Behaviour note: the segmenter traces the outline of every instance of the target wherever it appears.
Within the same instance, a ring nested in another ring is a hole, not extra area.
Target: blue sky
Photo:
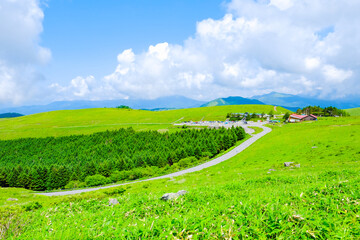
[[[0,81],[0,107],[47,103],[60,100],[96,100],[134,98],[152,99],[164,96],[181,95],[200,100],[209,100],[220,97],[235,96],[249,97],[268,93],[273,91],[325,99],[337,99],[358,97],[360,90],[360,0],[229,0],[225,1],[203,0],[152,1],[146,0],[105,0],[1,0],[0,5]]]
[[[62,82],[67,81],[79,75],[86,75],[91,74],[99,78],[113,71],[117,64],[116,58],[119,53],[131,47],[135,53],[145,52],[149,46],[162,42],[170,42],[174,44],[182,44],[184,40],[193,35],[196,30],[196,22],[209,18],[221,18],[225,13],[225,6],[222,0],[195,0],[179,1],[157,0],[153,1],[145,0],[108,0],[104,1],[92,0],[81,1],[77,0],[51,0],[42,6],[45,15],[43,23],[44,31],[41,36],[41,44],[51,49],[52,55],[51,63],[43,68],[44,72],[56,82]]]

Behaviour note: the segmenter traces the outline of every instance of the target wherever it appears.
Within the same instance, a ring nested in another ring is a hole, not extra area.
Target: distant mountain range
[[[250,99],[237,96],[229,96],[231,97],[223,98],[219,98],[206,103],[200,106],[203,107],[219,106],[228,105],[240,105],[253,104],[257,104],[264,105],[264,103],[258,100],[254,99]]]
[[[253,96],[252,98],[260,101],[266,104],[282,106],[286,108],[291,110],[299,108],[303,108],[307,106],[315,106],[326,107],[331,106],[336,107],[340,109],[344,109],[358,107],[360,106],[360,99],[352,98],[354,99],[325,100],[313,98],[304,97],[296,95],[287,94],[275,92],[270,92],[272,93],[257,96]]]
[[[10,112],[8,113],[4,113],[0,114],[0,118],[13,118],[23,116],[22,114]]]
[[[167,97],[163,97],[151,100],[143,99],[127,99],[111,100],[89,101],[84,100],[78,101],[59,101],[44,105],[23,106],[10,108],[0,109],[0,113],[11,112],[17,112],[26,115],[37,113],[59,110],[71,110],[91,108],[102,108],[106,107],[111,108],[116,107],[120,105],[125,105],[135,109],[161,110],[199,107],[206,102],[192,99],[181,96],[171,96]]]
[[[0,109],[0,113],[7,113],[16,112],[24,115],[59,110],[70,110],[90,108],[102,108],[106,107],[111,108],[121,105],[125,105],[135,109],[140,109],[156,111],[175,109],[199,107],[219,106],[226,105],[264,104],[281,106],[292,111],[311,105],[324,107],[331,106],[344,109],[360,107],[360,97],[348,100],[324,100],[274,92],[271,93],[247,98],[237,96],[233,96],[225,98],[219,98],[208,102],[200,101],[181,96],[173,96],[163,97],[151,100],[141,99],[129,99],[111,100],[89,101],[84,100],[80,101],[59,101],[44,105],[38,105],[17,107]]]

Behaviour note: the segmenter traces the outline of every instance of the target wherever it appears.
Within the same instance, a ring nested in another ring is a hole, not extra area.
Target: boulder
[[[186,194],[188,192],[184,190],[181,190],[176,193],[167,193],[162,196],[161,199],[162,200],[166,201],[171,200],[177,199],[178,197]]]
[[[7,201],[18,201],[18,199],[14,198],[8,198]]]
[[[120,204],[119,203],[117,199],[116,199],[109,199],[109,206],[114,205]]]
[[[296,166],[294,167],[300,168],[300,164],[297,164],[293,166]]]
[[[286,167],[290,167],[294,162],[284,162],[284,166]]]
[[[186,193],[188,192],[184,190],[181,190],[176,193],[180,196],[187,194]]]
[[[176,199],[179,195],[176,194],[178,193],[168,193],[164,194],[161,198],[161,200],[167,201],[170,200]]]

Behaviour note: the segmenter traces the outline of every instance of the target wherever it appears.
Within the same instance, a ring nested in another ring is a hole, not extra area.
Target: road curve
[[[136,183],[149,181],[167,178],[174,177],[202,170],[209,167],[216,165],[222,162],[227,160],[241,152],[262,137],[268,133],[271,132],[271,128],[266,127],[259,123],[254,123],[247,126],[254,126],[262,128],[263,130],[262,132],[255,135],[230,151],[223,155],[212,160],[197,166],[187,169],[183,170],[173,173],[157,177],[150,178],[148,179],[130,182],[120,184],[116,184],[107,186],[91,188],[75,190],[55,192],[41,193],[36,193],[36,194],[48,196],[58,196],[69,195],[92,191],[109,188],[125,185]]]

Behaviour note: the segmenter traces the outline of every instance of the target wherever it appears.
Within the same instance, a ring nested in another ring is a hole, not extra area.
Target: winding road
[[[42,193],[36,193],[36,194],[48,196],[56,196],[69,195],[92,191],[109,188],[125,185],[136,183],[149,181],[167,178],[175,177],[189,173],[199,171],[212,166],[216,165],[229,159],[241,152],[251,145],[259,139],[271,131],[271,129],[262,125],[265,123],[250,123],[246,125],[241,125],[245,130],[246,132],[250,132],[250,128],[246,128],[251,126],[263,128],[263,131],[255,135],[230,151],[223,155],[200,165],[173,173],[161,176],[151,178],[142,180],[124,183],[120,184],[116,184],[107,186],[91,188],[75,190],[54,192]],[[235,125],[239,127],[239,124]],[[227,125],[230,126],[232,125]]]

